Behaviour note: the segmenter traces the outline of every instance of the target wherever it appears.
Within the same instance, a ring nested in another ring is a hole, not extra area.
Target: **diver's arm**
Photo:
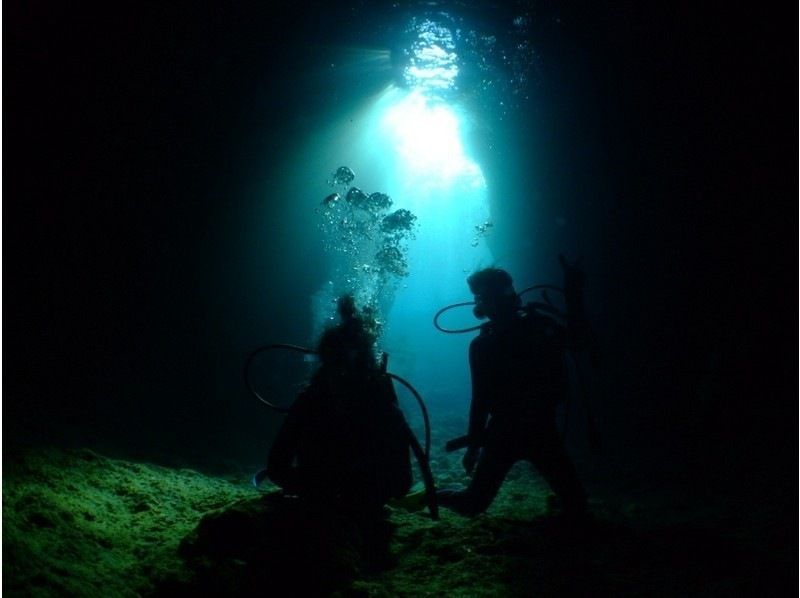
[[[472,384],[472,398],[470,408],[469,427],[468,425],[469,449],[478,448],[486,425],[489,413],[489,386],[487,382],[487,376],[485,360],[485,349],[482,350],[480,338],[474,340],[470,346],[469,358]]]

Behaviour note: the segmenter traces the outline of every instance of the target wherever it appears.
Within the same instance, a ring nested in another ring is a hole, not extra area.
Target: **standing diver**
[[[564,289],[567,311],[565,326],[522,305],[510,275],[502,269],[488,267],[473,274],[466,280],[475,298],[474,314],[479,318],[489,318],[469,347],[472,393],[466,451],[462,461],[467,474],[475,474],[465,490],[439,490],[438,503],[462,515],[473,516],[483,512],[490,506],[512,465],[519,460],[528,460],[536,467],[555,493],[565,516],[582,516],[586,512],[587,496],[559,436],[556,423],[556,406],[568,397],[568,374],[564,361],[565,351],[580,348],[586,333],[582,304],[583,272],[559,255],[564,274]]]

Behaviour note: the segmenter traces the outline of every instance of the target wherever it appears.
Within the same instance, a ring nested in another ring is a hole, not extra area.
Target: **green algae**
[[[384,597],[391,596],[558,596],[571,595],[658,596],[771,594],[793,579],[795,548],[782,535],[781,512],[758,510],[734,502],[729,508],[674,500],[663,490],[651,497],[631,492],[613,507],[608,503],[592,503],[596,517],[587,528],[575,529],[547,512],[549,490],[528,465],[515,465],[488,513],[468,520],[443,509],[440,521],[432,521],[425,511],[389,510],[388,560],[374,565],[345,535],[334,517],[283,517],[274,507],[282,498],[268,486],[266,495],[253,490],[244,479],[211,477],[197,472],[106,458],[88,450],[66,451],[53,449],[32,451],[17,459],[5,459],[3,475],[3,590],[9,596],[189,596],[213,589],[219,595],[249,595],[252,587],[243,583],[249,570],[263,568],[267,585],[278,571],[297,565],[310,576],[331,578],[323,595]],[[438,453],[433,444],[436,479],[464,483],[458,456]],[[333,539],[345,538],[339,549],[308,549],[302,538],[318,536],[321,529]]]
[[[261,495],[249,487],[186,469],[176,470],[148,464],[107,458],[89,450],[40,449],[5,463],[3,490],[3,590],[11,595],[137,596],[151,594],[167,581],[173,585],[196,575],[178,549],[196,534],[200,520],[238,511],[255,521]],[[354,575],[348,590],[361,595],[418,595],[422,585],[434,593],[490,595],[501,578],[502,567],[480,551],[494,540],[483,519],[467,520],[444,511],[441,522],[434,522],[423,512],[410,513],[391,509],[390,520],[394,530],[391,546],[394,562],[389,572],[365,573],[353,566]],[[490,512],[496,515],[529,518],[543,513],[545,492],[539,482],[520,467],[515,467]],[[448,469],[448,478],[457,479],[458,457],[438,454],[439,469]],[[236,558],[206,563],[206,567],[218,567],[217,574],[223,576],[223,567],[234,568],[225,575],[234,576]]]
[[[9,595],[137,596],[151,591],[158,579],[182,574],[183,565],[177,554],[177,547],[181,539],[192,530],[203,513],[253,493],[245,488],[189,470],[174,470],[147,464],[105,458],[91,451],[38,450],[5,464],[3,486],[3,590]]]

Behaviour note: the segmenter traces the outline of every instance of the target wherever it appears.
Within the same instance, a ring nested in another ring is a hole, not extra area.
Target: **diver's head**
[[[515,313],[521,307],[521,300],[514,290],[512,278],[506,271],[498,268],[487,268],[476,272],[467,278],[467,282],[471,291],[475,297],[476,304],[473,310],[474,315],[480,319],[488,318],[494,319]]]
[[[317,346],[317,352],[324,367],[352,371],[358,370],[377,368],[374,351],[375,337],[366,328],[362,319],[358,315],[353,297],[347,294],[338,300],[338,307],[341,323],[324,331]]]
[[[337,311],[343,323],[353,321],[357,316],[357,311],[353,295],[349,294],[341,296],[337,301]]]

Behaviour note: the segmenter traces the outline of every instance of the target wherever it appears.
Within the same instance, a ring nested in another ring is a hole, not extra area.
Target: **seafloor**
[[[759,503],[723,496],[710,500],[658,486],[629,482],[607,469],[581,468],[592,495],[593,519],[579,526],[568,525],[548,509],[548,490],[526,464],[517,464],[488,513],[470,520],[443,510],[440,521],[432,521],[426,511],[388,508],[386,525],[361,536],[335,515],[287,507],[273,486],[257,491],[249,485],[249,471],[242,470],[216,475],[106,457],[87,449],[38,448],[4,454],[3,489],[3,591],[6,596],[145,596],[252,595],[427,596],[782,596],[796,589],[796,530],[769,496]],[[463,481],[457,454],[444,455],[439,437],[434,437],[433,468],[440,486]]]

